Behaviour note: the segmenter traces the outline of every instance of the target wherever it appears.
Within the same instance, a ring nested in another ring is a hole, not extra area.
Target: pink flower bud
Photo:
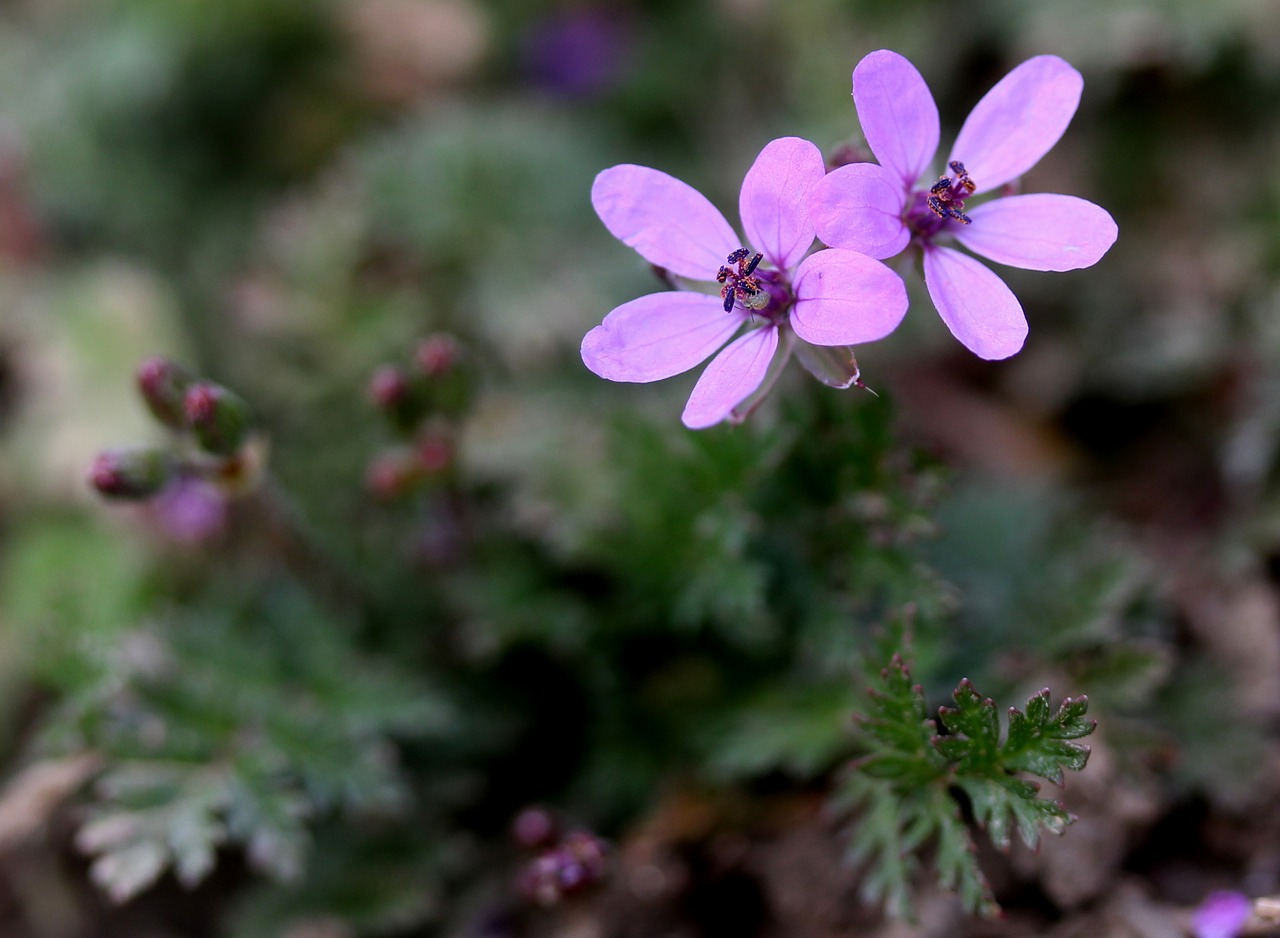
[[[102,496],[121,500],[145,500],[159,492],[174,475],[174,466],[172,458],[166,450],[155,448],[110,449],[98,455],[93,462],[88,473],[88,481]]]
[[[379,454],[370,462],[366,470],[365,482],[366,488],[374,497],[384,501],[391,501],[408,493],[421,480],[422,472],[421,467],[414,455],[401,450],[391,450]]]
[[[457,341],[450,335],[442,333],[427,337],[418,347],[415,358],[417,364],[423,374],[430,378],[442,377],[453,369],[457,362],[460,351]]]
[[[246,441],[252,426],[252,418],[247,403],[232,392],[216,384],[201,382],[189,386],[184,397],[184,409],[187,422],[202,450],[221,456],[232,456]]]
[[[391,365],[384,365],[376,369],[369,382],[369,396],[379,409],[390,410],[404,403],[410,392],[409,381],[399,367]]]
[[[370,378],[368,392],[370,399],[399,433],[408,435],[424,417],[427,407],[420,382],[397,366],[387,364],[378,367]]]
[[[444,434],[436,432],[427,434],[418,442],[416,450],[419,463],[423,471],[433,475],[438,474],[448,469],[453,463],[455,447],[450,437]]]
[[[173,429],[183,429],[186,424],[184,398],[186,390],[193,380],[192,375],[180,366],[164,358],[153,357],[141,362],[136,372],[136,379],[139,390],[150,411],[159,422]]]
[[[524,809],[516,817],[512,826],[512,836],[518,845],[528,848],[536,848],[549,845],[557,833],[557,824],[551,813],[545,808],[536,806]]]

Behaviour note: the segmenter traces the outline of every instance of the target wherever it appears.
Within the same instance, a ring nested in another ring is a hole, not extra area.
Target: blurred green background
[[[1280,710],[1280,519],[1276,467],[1280,428],[1280,7],[1271,0],[1127,0],[495,2],[428,0],[8,0],[0,5],[0,767],[0,930],[12,936],[557,934],[763,936],[874,933],[874,911],[835,901],[856,891],[857,871],[839,867],[841,833],[821,805],[836,770],[859,750],[848,720],[861,699],[854,662],[873,625],[914,608],[917,676],[939,702],[961,676],[1016,705],[1041,687],[1092,698],[1102,729],[1078,792],[1082,853],[992,860],[1011,935],[1093,913],[1127,882],[1160,910],[1190,906],[1213,886],[1280,892],[1267,836],[1280,832],[1275,726]],[[1121,238],[1097,267],[1061,275],[1005,271],[1032,328],[1025,350],[1009,362],[980,363],[950,339],[911,270],[912,311],[894,337],[858,352],[872,395],[826,390],[794,368],[747,426],[689,433],[677,419],[693,375],[654,385],[609,385],[585,371],[576,352],[582,335],[617,304],[657,287],[644,263],[605,233],[588,202],[594,173],[623,161],[655,166],[695,185],[733,218],[742,174],[768,139],[804,135],[828,153],[862,141],[849,93],[853,65],[879,47],[900,51],[919,67],[939,101],[945,143],[986,88],[1027,56],[1055,52],[1084,73],[1085,98],[1066,136],[1024,180],[1024,190],[1075,193],[1113,212]],[[239,392],[258,412],[266,472],[256,490],[122,506],[97,500],[84,480],[95,453],[118,444],[166,441],[132,386],[136,365],[163,354]],[[511,883],[523,860],[507,831],[516,812],[538,802],[615,844],[613,884],[569,908],[534,909]],[[381,364],[412,372],[421,341],[447,333],[460,350],[448,394],[431,385],[422,419],[397,428],[381,417],[366,388]],[[441,461],[411,485],[377,472],[423,450],[439,442]],[[808,862],[831,872],[795,885],[778,869]],[[1096,874],[1063,880],[1073,861]]]

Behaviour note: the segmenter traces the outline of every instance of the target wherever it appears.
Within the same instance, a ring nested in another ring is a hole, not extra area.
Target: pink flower
[[[1194,916],[1193,929],[1196,938],[1236,938],[1251,915],[1252,903],[1249,898],[1238,892],[1225,890],[1211,893],[1198,908]]]
[[[1063,271],[1091,266],[1105,254],[1117,237],[1117,225],[1103,208],[1080,198],[1056,194],[1002,195],[974,207],[964,205],[970,198],[995,191],[1032,168],[1059,139],[1077,109],[1084,82],[1079,73],[1061,58],[1043,54],[1013,69],[977,103],[962,126],[946,164],[949,172],[936,182],[920,180],[934,158],[940,137],[938,112],[933,97],[918,71],[902,56],[883,49],[865,56],[853,72],[853,96],[865,137],[879,164],[851,164],[834,170],[815,187],[812,211],[817,234],[825,244],[860,251],[877,258],[890,258],[914,242],[922,248],[926,288],[945,323],[960,342],[983,359],[1003,359],[1019,351],[1026,337],[1027,324],[1019,302],[997,274],[972,257],[943,244],[950,238],[991,261],[1029,270]]]
[[[697,382],[681,418],[686,426],[696,429],[744,417],[735,409],[762,387],[780,347],[779,366],[792,349],[795,337],[816,346],[846,346],[880,339],[894,330],[906,312],[907,300],[903,281],[882,263],[850,250],[823,250],[810,255],[815,230],[808,211],[812,190],[825,173],[821,155],[811,142],[793,137],[773,140],[762,151],[744,179],[738,206],[747,240],[758,253],[748,250],[719,211],[692,187],[658,170],[624,163],[599,173],[592,188],[592,205],[610,232],[650,262],[675,277],[721,284],[718,295],[679,289],[646,295],[615,308],[582,341],[583,362],[597,375],[613,381],[651,382],[687,371],[718,351]],[[857,383],[856,369],[841,386]],[[729,342],[746,325],[749,331]]]
[[[151,503],[153,515],[163,533],[175,542],[196,545],[211,541],[225,530],[229,514],[227,497],[212,484],[193,477],[184,477],[165,488]]]

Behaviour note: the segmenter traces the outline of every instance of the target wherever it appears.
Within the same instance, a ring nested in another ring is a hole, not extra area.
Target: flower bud
[[[435,413],[453,416],[461,414],[466,409],[471,397],[471,377],[468,369],[460,366],[464,364],[464,349],[452,335],[439,333],[423,339],[416,350],[414,360],[417,370],[425,380],[428,409]]]
[[[409,382],[402,371],[394,365],[383,365],[376,369],[370,380],[369,394],[375,405],[382,409],[389,409],[399,406],[410,394]]]
[[[244,444],[252,427],[252,416],[247,403],[236,394],[216,384],[201,382],[188,386],[184,399],[184,407],[187,423],[193,433],[200,448],[209,453],[224,456],[232,455]]]
[[[601,882],[607,873],[607,844],[594,834],[586,831],[573,831],[554,846],[545,850],[523,868],[517,879],[517,887],[524,896],[542,905],[550,906]]]
[[[88,474],[88,482],[103,496],[123,500],[145,500],[159,492],[173,477],[175,469],[173,459],[167,450],[148,447],[111,449],[101,453],[94,459]]]
[[[424,433],[416,443],[416,454],[420,467],[426,474],[435,476],[448,470],[454,464],[455,446],[451,435],[437,430]]]
[[[423,374],[429,378],[439,378],[450,372],[457,363],[460,350],[457,342],[452,336],[445,333],[438,333],[423,340],[418,347],[415,357],[416,364]]]
[[[579,830],[570,832],[561,843],[561,847],[580,867],[584,874],[583,883],[596,882],[603,877],[607,868],[607,845],[600,837],[588,831]]]
[[[194,379],[192,375],[180,366],[164,358],[153,357],[145,360],[137,368],[136,379],[139,390],[150,411],[160,423],[177,431],[187,426],[184,402],[185,392]]]
[[[425,410],[421,391],[403,370],[393,365],[382,365],[375,370],[369,382],[368,393],[375,406],[383,413],[396,430],[407,434],[421,419]]]
[[[367,490],[375,497],[383,501],[390,501],[406,494],[414,488],[422,479],[422,471],[420,463],[411,453],[397,449],[378,454],[367,466],[365,481]]]
[[[512,836],[518,845],[528,848],[548,847],[553,841],[557,833],[558,826],[554,817],[545,807],[533,806],[524,809],[517,816],[512,825]]]

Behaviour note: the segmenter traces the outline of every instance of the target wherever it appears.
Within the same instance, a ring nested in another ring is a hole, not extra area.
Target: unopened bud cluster
[[[88,473],[89,484],[104,497],[126,500],[148,500],[182,480],[197,478],[212,482],[224,490],[242,488],[255,477],[249,455],[253,426],[252,412],[244,400],[225,387],[199,378],[175,362],[158,357],[145,360],[136,371],[137,388],[153,417],[176,437],[167,445],[112,448],[97,455]]]
[[[579,829],[560,835],[554,818],[543,808],[530,808],[520,813],[513,826],[513,837],[521,847],[539,850],[536,856],[525,864],[517,877],[517,888],[525,898],[544,906],[555,905],[602,882],[608,871],[608,845],[603,839],[588,831]]]
[[[377,498],[392,500],[429,485],[445,482],[451,477],[456,455],[456,418],[464,411],[469,399],[468,375],[462,367],[459,345],[451,335],[438,334],[421,341],[410,365],[383,364],[374,371],[368,384],[368,398],[400,439],[399,443],[376,454],[369,463],[366,473],[366,486]]]

